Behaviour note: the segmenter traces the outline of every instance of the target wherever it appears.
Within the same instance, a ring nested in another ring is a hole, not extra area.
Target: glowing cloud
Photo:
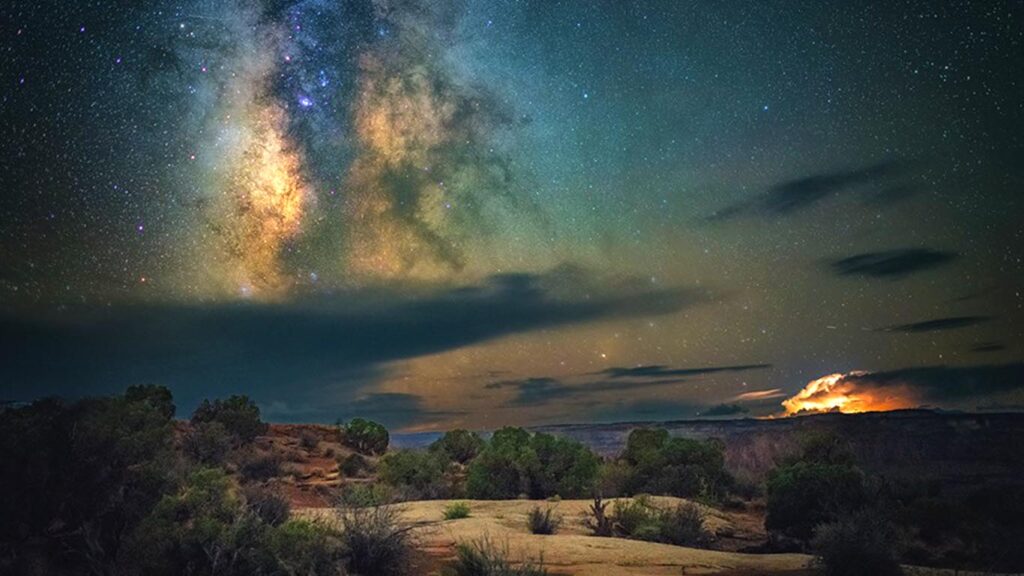
[[[918,405],[910,389],[904,386],[896,386],[881,388],[861,380],[870,373],[860,371],[847,373],[835,373],[821,377],[810,382],[798,393],[782,402],[786,415],[794,415],[804,413],[836,412],[847,413],[894,410],[914,407]]]

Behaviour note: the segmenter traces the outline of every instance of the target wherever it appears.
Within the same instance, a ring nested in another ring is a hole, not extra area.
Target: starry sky
[[[12,1],[0,13],[0,401],[110,393],[139,382],[167,385],[186,415],[202,397],[249,393],[271,421],[333,421],[361,414],[403,430],[577,422],[779,415],[804,410],[927,407],[975,410],[1024,410],[1024,89],[1024,4],[1017,2],[815,2],[316,0]]]

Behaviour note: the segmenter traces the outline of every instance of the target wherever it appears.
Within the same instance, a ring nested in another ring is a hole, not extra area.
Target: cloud
[[[860,276],[864,277],[898,279],[914,273],[939,267],[949,263],[958,257],[958,253],[924,248],[911,248],[862,253],[828,262],[828,266],[839,276]]]
[[[904,171],[903,166],[893,161],[886,161],[855,169],[820,173],[776,184],[755,198],[727,206],[713,214],[709,219],[713,221],[721,221],[733,219],[742,216],[785,216],[801,211],[814,205],[829,197],[851,190],[858,190],[865,185],[880,182]],[[893,200],[902,193],[890,186],[868,197],[878,200],[880,196],[883,202],[888,198]]]
[[[1024,391],[1024,362],[996,365],[911,367],[887,371],[838,373],[821,377],[809,383],[798,393],[782,403],[787,414],[836,411],[843,412],[855,412],[898,409],[929,405],[947,406],[976,401],[1007,393]]]
[[[68,309],[47,314],[0,314],[0,332],[5,342],[7,359],[0,367],[1,396],[18,401],[50,394],[73,396],[113,392],[141,381],[169,385],[182,406],[193,404],[203,397],[243,391],[265,404],[284,399],[298,407],[305,403],[317,406],[321,417],[333,420],[335,413],[354,397],[356,391],[374,382],[390,362],[431,354],[533,330],[617,318],[668,314],[706,299],[702,292],[685,289],[655,289],[638,281],[605,282],[577,269],[561,268],[542,274],[504,274],[471,286],[395,289],[357,289],[288,303],[178,304],[144,305]]]
[[[977,353],[984,353],[1001,351],[1006,349],[1005,345],[999,342],[984,342],[976,345],[971,348],[971,351]]]
[[[738,365],[716,366],[696,368],[673,368],[662,365],[644,365],[632,367],[612,367],[596,373],[606,375],[612,378],[643,378],[700,375],[722,372],[738,372],[771,368],[772,364],[747,364],[745,365]]]
[[[547,404],[554,401],[591,395],[600,392],[619,392],[638,389],[674,385],[686,382],[683,378],[655,380],[636,382],[614,381],[610,380],[586,382],[581,384],[569,385],[556,378],[546,377],[537,377],[518,380],[511,380],[489,383],[484,387],[490,389],[513,388],[517,393],[511,403],[520,406],[530,406]]]
[[[734,397],[733,400],[738,401],[753,401],[777,398],[785,395],[785,393],[779,388],[753,391],[742,393]]]
[[[891,326],[876,329],[876,331],[888,332],[919,333],[941,331],[958,329],[973,326],[987,322],[993,319],[989,316],[960,316],[956,317],[947,317],[912,323]]]
[[[723,403],[711,407],[700,413],[700,416],[707,417],[719,417],[732,416],[749,413],[747,409],[737,404],[727,404]]]

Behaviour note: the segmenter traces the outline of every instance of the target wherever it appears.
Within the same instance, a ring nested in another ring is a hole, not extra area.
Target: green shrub
[[[342,440],[343,444],[362,454],[371,455],[383,454],[387,449],[390,440],[388,431],[384,426],[378,423],[360,418],[356,418],[341,426]]]
[[[667,508],[658,507],[645,495],[629,500],[620,500],[615,503],[610,521],[613,531],[620,536],[633,539],[658,542],[682,546],[703,547],[711,542],[713,536],[705,527],[705,516],[700,507],[693,503],[683,502]]]
[[[217,399],[212,402],[205,398],[194,412],[191,419],[192,424],[211,422],[218,422],[223,425],[225,429],[241,443],[251,442],[254,438],[265,433],[268,425],[261,421],[259,408],[251,399],[243,395],[234,395],[225,400]]]
[[[184,453],[197,463],[208,465],[221,465],[232,448],[232,437],[220,422],[212,421],[210,422],[200,422],[192,426],[185,434],[182,441],[182,446]]]
[[[620,460],[630,466],[629,471],[618,471],[619,476],[623,483],[620,491],[627,494],[649,493],[689,498],[699,498],[706,501],[717,501],[723,497],[733,481],[724,468],[724,445],[719,441],[711,439],[703,441],[681,438],[670,438],[666,430],[660,429],[636,429],[631,432]]]
[[[429,451],[445,454],[449,460],[465,464],[474,458],[483,450],[485,443],[481,437],[476,433],[461,429],[447,431],[441,439],[439,439],[430,445]]]
[[[705,514],[698,505],[691,503],[680,503],[675,506],[661,512],[659,519],[659,541],[680,546],[697,547],[704,547],[712,541],[712,535],[705,527]]]
[[[600,459],[582,444],[572,440],[541,433],[531,434],[523,429],[507,427],[497,431],[480,455],[470,463],[467,473],[467,493],[471,498],[486,499],[507,499],[517,497],[521,494],[533,499],[540,499],[555,495],[567,498],[587,497],[594,491]]]
[[[866,501],[867,492],[863,474],[854,466],[799,462],[773,470],[767,482],[767,513],[765,524],[767,529],[780,531],[788,536],[808,540],[812,535],[813,530],[818,524],[832,522],[862,507]]]
[[[4,484],[0,499],[0,573],[78,573],[87,569],[96,573],[122,573],[123,542],[167,491],[172,490],[177,480],[173,442],[173,405],[169,392],[162,387],[132,387],[123,395],[104,398],[89,398],[70,403],[52,399],[40,400],[26,406],[5,408],[0,416],[0,472]]]
[[[625,537],[654,540],[659,532],[658,524],[659,516],[659,511],[651,502],[647,496],[642,495],[632,499],[616,500],[613,506],[612,520],[615,532]]]
[[[443,516],[445,520],[451,520],[467,518],[470,516],[470,506],[465,502],[458,501],[450,503],[443,509]]]
[[[897,558],[894,544],[897,540],[895,531],[890,523],[877,512],[864,511],[830,523],[820,525],[816,528],[812,546],[817,555],[817,560],[827,576],[859,576],[867,574],[878,576],[897,576],[903,573]]]
[[[344,576],[345,552],[341,542],[340,535],[336,530],[318,523],[302,520],[292,520],[283,524],[271,533],[268,546],[282,574],[317,576]]]
[[[371,507],[392,504],[395,500],[395,495],[393,490],[389,486],[381,484],[354,484],[345,487],[342,491],[340,496],[339,503],[342,507]]]
[[[513,566],[507,558],[508,554],[507,546],[499,550],[487,537],[483,539],[467,543],[459,543],[456,547],[456,558],[448,573],[454,576],[547,576],[547,572],[543,567],[543,563],[526,560],[518,566]]]
[[[357,477],[361,475],[365,472],[370,469],[370,463],[363,455],[356,453],[352,453],[345,457],[339,464],[339,470],[345,477]]]
[[[562,521],[561,517],[554,514],[553,508],[549,508],[542,511],[539,506],[534,506],[527,515],[527,526],[531,533],[535,534],[548,535],[554,534],[558,529]]]
[[[399,450],[385,455],[379,463],[378,474],[381,481],[394,487],[402,487],[411,488],[413,492],[412,496],[420,498],[440,498],[448,496],[448,490],[444,483],[444,465],[435,453],[411,450]]]
[[[349,573],[365,576],[400,576],[408,573],[413,547],[410,531],[412,527],[400,523],[397,509],[392,506],[357,507],[343,508],[340,513],[341,524],[342,528],[340,538],[347,556],[346,567]]]

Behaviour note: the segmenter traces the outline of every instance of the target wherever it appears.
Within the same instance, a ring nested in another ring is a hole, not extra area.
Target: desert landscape
[[[2,0],[0,21],[0,576],[942,576],[1024,574],[1024,1],[981,0]]]

